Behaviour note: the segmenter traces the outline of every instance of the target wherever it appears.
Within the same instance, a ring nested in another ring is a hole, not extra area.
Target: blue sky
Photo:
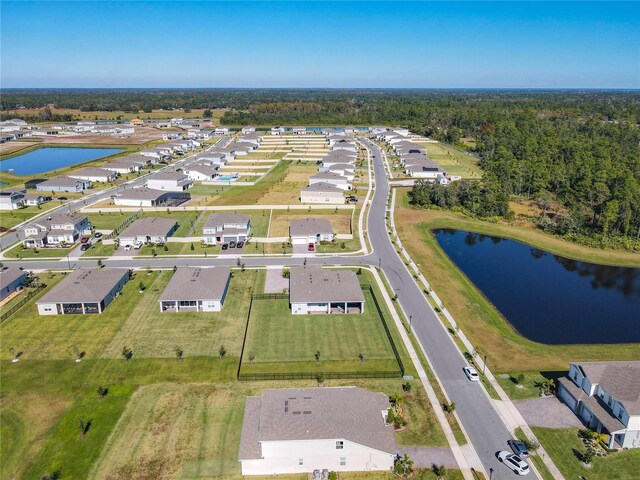
[[[521,88],[640,88],[640,3],[536,2],[352,2],[256,2],[13,2],[2,0],[0,8],[1,87],[260,87]]]

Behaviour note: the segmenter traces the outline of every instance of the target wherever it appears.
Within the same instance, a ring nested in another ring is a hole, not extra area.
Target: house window
[[[299,466],[303,466],[304,464],[303,458],[299,458]]]
[[[343,449],[344,447],[344,442],[342,441],[336,441],[336,449]]]
[[[340,457],[340,466],[346,466],[346,457]]]
[[[622,420],[623,415],[623,411],[624,410],[620,409],[617,416],[618,416],[618,419]]]
[[[610,396],[608,399],[608,403],[607,401],[609,407],[613,406],[612,405],[612,399]]]

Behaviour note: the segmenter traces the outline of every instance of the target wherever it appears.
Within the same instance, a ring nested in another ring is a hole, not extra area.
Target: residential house
[[[251,126],[246,126],[241,129],[243,135],[254,133],[256,132],[256,131],[255,127]]]
[[[307,131],[306,127],[298,126],[296,126],[291,128],[291,133],[295,135],[303,135],[307,133]]]
[[[326,182],[320,182],[301,189],[301,203],[326,204],[344,204],[345,201],[344,190]]]
[[[178,192],[187,190],[193,186],[193,181],[189,179],[188,175],[182,172],[161,172],[154,175],[147,180],[147,187],[151,189],[160,190],[173,191]]]
[[[368,128],[368,132],[371,134],[376,135],[384,132],[387,131],[387,128],[382,126],[371,126],[369,127]]]
[[[69,173],[69,177],[71,178],[83,180],[88,180],[92,182],[112,182],[116,180],[118,173],[111,170],[104,168],[95,168],[89,167],[73,172]]]
[[[183,133],[180,131],[164,131],[163,134],[163,140],[179,140],[183,139]]]
[[[92,229],[91,224],[86,216],[66,213],[57,213],[48,217],[39,219],[32,223],[22,228],[23,236],[23,245],[28,248],[41,248],[47,246],[66,244],[72,244],[77,241],[80,236],[86,233],[90,233]]]
[[[334,236],[333,229],[330,220],[315,218],[305,218],[301,219],[290,220],[289,234],[292,244],[316,244],[325,241],[332,241]]]
[[[229,129],[226,127],[216,127],[214,131],[214,134],[217,136],[228,135],[229,133]]]
[[[0,191],[0,210],[14,210],[19,209],[24,207],[23,199],[26,194],[26,190],[21,188],[8,188]]]
[[[105,165],[101,168],[114,172],[118,174],[126,174],[130,173],[139,172],[141,168],[138,163],[131,162],[124,160],[116,161]]]
[[[348,190],[352,188],[352,186],[346,177],[339,175],[335,173],[327,172],[320,172],[315,175],[309,178],[309,184],[313,185],[317,183],[327,183],[332,185],[343,190]]]
[[[285,131],[285,128],[281,126],[275,126],[277,127],[272,127],[270,130],[271,135],[275,135],[277,136],[284,135]]]
[[[38,191],[57,192],[81,192],[91,187],[91,181],[61,176],[62,177],[56,177],[37,184],[36,188]]]
[[[138,118],[134,118],[129,121],[130,125],[135,126],[142,126],[144,125],[144,121]]]
[[[173,125],[181,125],[184,121],[184,119],[180,117],[175,117],[170,120],[170,124]]]
[[[180,267],[176,271],[159,298],[160,312],[221,312],[231,279],[231,272],[229,267],[202,268],[198,267]]]
[[[167,238],[171,236],[178,227],[178,222],[170,218],[154,217],[144,217],[136,220],[123,230],[118,236],[118,242],[120,246],[132,245],[138,242],[156,244],[163,244],[167,242]]]
[[[337,472],[356,471],[392,471],[397,450],[393,429],[386,421],[390,406],[387,394],[371,392],[358,387],[324,387],[326,388],[266,389],[261,396],[246,397],[239,452],[242,475],[254,475],[269,476],[284,474],[298,474],[324,470]]]
[[[74,270],[36,302],[39,315],[92,314],[101,314],[108,305],[117,297],[130,277],[129,269],[90,269],[88,270]]]
[[[345,135],[354,135],[357,133],[357,129],[356,127],[348,126],[349,127],[345,127],[344,130]]]
[[[4,268],[0,270],[0,301],[2,301],[21,287],[27,281],[27,273],[17,268]]]
[[[177,206],[187,201],[191,198],[189,193],[184,192],[163,191],[144,187],[126,189],[112,198],[115,205],[124,206],[144,207]]]
[[[249,215],[224,212],[210,215],[204,224],[203,231],[204,242],[208,244],[216,244],[227,243],[231,241],[246,241],[251,231],[251,223]]]
[[[195,181],[209,181],[214,180],[219,173],[219,166],[211,166],[205,165],[201,163],[194,163],[184,167],[183,172],[187,175],[190,180]]]
[[[359,283],[356,273],[350,270],[341,269],[335,270],[325,269],[318,265],[307,265],[303,266],[292,266],[290,272],[290,286],[289,291],[291,311],[293,315],[302,314],[325,313],[329,314],[364,313],[365,298]]]
[[[567,377],[559,378],[557,395],[590,429],[606,435],[608,448],[640,448],[640,361],[618,361],[614,362],[596,362],[570,363],[570,369]]]
[[[330,173],[339,175],[344,177],[350,182],[354,180],[355,176],[355,167],[353,164],[343,163],[338,163],[327,167],[325,171]],[[322,169],[319,171],[323,171]]]
[[[233,148],[237,155],[245,155],[257,149],[258,148],[258,144],[251,142],[239,141],[233,144]]]
[[[332,151],[339,151],[343,150],[352,152],[357,153],[357,145],[354,140],[350,139],[343,139],[335,142],[331,147]]]
[[[29,193],[24,195],[22,199],[24,206],[39,206],[53,198],[47,195],[31,193]]]

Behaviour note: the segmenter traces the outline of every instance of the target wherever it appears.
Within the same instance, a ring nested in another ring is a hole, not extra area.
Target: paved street
[[[367,228],[373,251],[370,255],[355,257],[340,256],[307,258],[307,264],[340,265],[366,264],[381,267],[398,297],[398,301],[407,315],[411,317],[416,336],[424,348],[450,400],[458,405],[456,411],[487,473],[493,468],[492,480],[517,478],[495,456],[497,451],[508,449],[506,441],[512,437],[479,383],[468,382],[462,371],[466,363],[445,328],[431,308],[427,300],[396,252],[387,233],[385,214],[389,190],[380,149],[370,141],[364,140],[372,154],[376,184],[376,190],[371,203]],[[236,266],[237,256],[210,258],[195,257],[163,258],[159,256],[155,258],[135,259],[131,258],[111,259],[102,262],[108,267],[131,268],[187,266],[212,266],[219,265]],[[280,257],[244,256],[243,261],[247,267],[304,264],[305,256]],[[20,264],[30,270],[67,268],[66,256],[63,263],[55,260],[12,262]],[[71,268],[90,268],[96,266],[96,260],[71,260]]]

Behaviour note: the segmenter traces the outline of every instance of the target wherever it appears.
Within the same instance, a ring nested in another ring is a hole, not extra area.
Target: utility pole
[[[485,353],[484,357],[483,368],[483,375],[485,375],[486,363],[487,359],[487,355]]]
[[[412,325],[412,315],[409,315],[410,329]]]

